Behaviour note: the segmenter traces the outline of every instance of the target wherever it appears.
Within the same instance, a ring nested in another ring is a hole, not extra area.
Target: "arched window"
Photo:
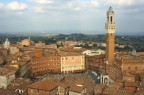
[[[129,65],[128,70],[130,70],[131,69]]]
[[[106,77],[104,80],[104,84],[108,84],[108,79]]]
[[[135,67],[135,70],[139,69],[137,68],[139,67]]]
[[[112,15],[110,18],[111,24],[113,20],[113,19]]]

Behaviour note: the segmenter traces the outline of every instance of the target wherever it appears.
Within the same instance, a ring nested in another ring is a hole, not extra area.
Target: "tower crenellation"
[[[116,28],[115,21],[115,16],[114,18],[115,14],[111,6],[107,12],[107,20],[105,28],[106,28],[107,33],[115,33]]]

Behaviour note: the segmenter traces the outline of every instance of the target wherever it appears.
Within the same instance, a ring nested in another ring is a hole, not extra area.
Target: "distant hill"
[[[4,43],[5,39],[8,38],[9,38],[9,39],[11,43],[15,43],[22,40],[22,39],[27,38],[30,36],[32,40],[36,42],[41,41],[46,43],[47,44],[55,43],[57,41],[80,41],[89,42],[87,41],[92,42],[104,42],[105,44],[106,40],[106,36],[105,34],[101,35],[88,35],[79,33],[69,34],[60,34],[46,33],[44,34],[42,33],[38,35],[39,34],[31,35],[26,35],[28,34],[23,35],[17,34],[18,35],[13,34],[1,33],[0,36],[0,44]],[[118,44],[129,46],[136,49],[138,51],[144,51],[144,36],[140,35],[126,35],[120,34],[122,35],[116,35],[115,39],[115,43]]]

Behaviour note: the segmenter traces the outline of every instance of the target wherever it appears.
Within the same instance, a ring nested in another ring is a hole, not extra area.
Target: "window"
[[[131,69],[129,65],[128,70],[130,70]]]
[[[110,19],[110,20],[112,24],[113,19],[112,15]]]

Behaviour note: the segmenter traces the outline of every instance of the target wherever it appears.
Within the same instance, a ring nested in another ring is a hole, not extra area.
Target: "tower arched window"
[[[113,20],[113,19],[112,15],[110,18],[111,24]]]

